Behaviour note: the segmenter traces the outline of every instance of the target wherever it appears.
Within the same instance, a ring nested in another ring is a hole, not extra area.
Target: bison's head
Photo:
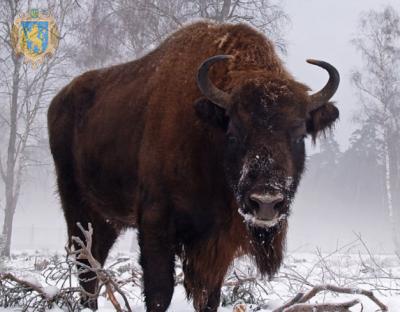
[[[329,101],[336,91],[339,83],[339,74],[333,66],[325,62],[312,60],[307,61],[328,71],[330,78],[325,87],[315,94],[309,95],[307,87],[284,75],[273,75],[264,70],[256,70],[242,75],[247,76],[228,93],[217,88],[208,78],[208,70],[213,63],[232,57],[224,55],[218,55],[210,58],[203,62],[198,71],[198,86],[206,99],[197,101],[196,106],[197,113],[201,118],[214,126],[222,128],[226,135],[225,160],[226,175],[238,202],[239,212],[253,230],[273,229],[286,218],[304,168],[305,156],[304,138],[309,134],[315,139],[317,133],[331,126],[338,117],[339,113],[336,107]]]

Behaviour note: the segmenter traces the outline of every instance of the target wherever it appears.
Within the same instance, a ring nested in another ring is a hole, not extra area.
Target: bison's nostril
[[[283,201],[283,195],[281,194],[272,195],[270,194],[262,194],[252,193],[249,198],[252,203],[256,206],[256,211],[257,217],[262,219],[269,220],[273,219],[273,218],[277,217],[278,213],[277,209],[275,209],[277,204]]]

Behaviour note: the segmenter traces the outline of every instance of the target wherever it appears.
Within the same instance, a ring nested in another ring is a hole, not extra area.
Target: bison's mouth
[[[240,215],[244,218],[244,222],[246,222],[249,226],[265,228],[272,228],[276,226],[282,221],[287,219],[288,215],[285,213],[283,213],[274,218],[270,220],[265,220],[257,217],[250,213],[247,213],[243,212],[241,208],[239,208],[238,211]]]

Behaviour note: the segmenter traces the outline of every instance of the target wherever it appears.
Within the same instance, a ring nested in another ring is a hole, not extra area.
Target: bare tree
[[[109,0],[96,0],[94,1],[85,1],[80,3],[80,7],[72,17],[75,28],[80,30],[73,34],[74,39],[72,43],[74,50],[74,63],[80,69],[84,70],[103,67],[113,63],[121,61],[122,42],[120,37],[124,36],[119,26],[119,22],[117,16],[111,9]],[[135,19],[135,17],[130,18]]]
[[[86,11],[90,12],[86,18],[81,18],[80,27],[82,31],[78,33],[77,48],[80,56],[78,66],[85,65],[89,68],[106,65],[115,61],[120,62],[123,55],[128,60],[141,56],[159,44],[167,35],[181,27],[186,23],[199,19],[205,19],[220,23],[224,22],[237,23],[247,23],[255,27],[267,35],[276,44],[280,51],[286,52],[286,45],[283,36],[284,30],[289,21],[288,17],[277,0],[252,0],[248,1],[234,0],[119,0],[112,1],[108,0],[92,1],[85,3]]]
[[[0,174],[4,187],[4,219],[2,233],[4,242],[1,251],[1,256],[9,256],[11,242],[13,221],[23,181],[24,175],[30,167],[44,164],[38,160],[37,156],[44,132],[43,112],[61,77],[65,77],[67,54],[60,51],[55,57],[46,59],[41,65],[34,69],[28,64],[24,64],[22,57],[15,54],[12,45],[12,27],[15,17],[29,8],[24,6],[25,1],[14,0],[0,2],[0,92],[2,100],[0,111],[0,123],[1,133],[0,142],[8,148],[0,150]],[[74,1],[60,1],[47,1],[47,8],[56,17],[62,40],[65,35],[67,14],[71,12]]]
[[[362,71],[355,71],[352,77],[353,82],[359,92],[359,97],[362,105],[360,121],[364,124],[370,123],[379,130],[379,138],[382,143],[381,147],[384,153],[384,162],[387,212],[391,221],[392,231],[396,252],[400,252],[400,122],[400,21],[399,14],[389,5],[381,11],[370,11],[361,16],[358,35],[353,41],[356,48],[361,54],[364,62]]]

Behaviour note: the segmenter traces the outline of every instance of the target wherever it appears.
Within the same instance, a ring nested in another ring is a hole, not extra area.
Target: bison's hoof
[[[98,308],[97,298],[84,298],[82,297],[80,301],[80,305],[82,306],[82,308],[92,309],[90,310],[96,311]]]

